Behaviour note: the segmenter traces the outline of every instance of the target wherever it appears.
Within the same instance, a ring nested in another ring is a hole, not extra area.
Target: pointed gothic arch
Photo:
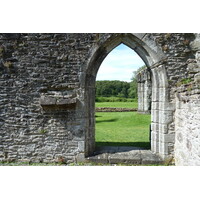
[[[151,150],[159,155],[164,158],[169,155],[169,150],[168,146],[173,142],[173,137],[168,137],[168,125],[172,119],[173,106],[169,105],[169,101],[168,97],[169,93],[168,88],[168,83],[166,71],[164,66],[158,64],[163,58],[162,51],[156,48],[155,42],[150,39],[139,38],[139,37],[133,34],[113,34],[107,39],[99,39],[99,45],[94,47],[91,51],[91,54],[84,67],[84,71],[82,74],[82,87],[85,91],[84,100],[85,103],[82,107],[85,113],[85,130],[86,128],[85,137],[85,157],[92,155],[95,149],[95,86],[96,76],[99,68],[101,64],[107,55],[117,46],[122,43],[126,45],[135,51],[142,59],[146,65],[151,71],[152,77],[152,95],[151,118]]]

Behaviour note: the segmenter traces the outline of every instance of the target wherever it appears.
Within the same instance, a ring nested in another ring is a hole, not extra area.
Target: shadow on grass
[[[101,117],[103,117],[99,115],[95,115],[95,118]]]
[[[102,120],[96,121],[96,123],[109,122],[114,122],[118,121],[118,118],[112,118],[114,119]]]
[[[150,142],[96,142],[96,146],[98,147],[105,146],[119,146],[117,147],[121,146],[125,146],[138,147],[146,149],[151,149],[151,145]]]

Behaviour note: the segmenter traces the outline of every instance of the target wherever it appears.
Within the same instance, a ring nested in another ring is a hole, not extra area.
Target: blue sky
[[[127,82],[131,81],[132,75],[133,75],[133,71],[135,71],[140,67],[144,65],[145,65],[143,61],[138,55],[137,53],[125,45],[121,44],[118,46],[109,53],[102,63],[98,72],[96,80],[116,80],[127,81]]]

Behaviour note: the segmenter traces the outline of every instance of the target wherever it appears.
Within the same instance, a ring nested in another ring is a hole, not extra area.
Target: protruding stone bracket
[[[47,109],[65,109],[70,108],[68,109],[75,108],[77,102],[77,98],[76,97],[74,98],[64,98],[60,97],[44,96],[44,95],[40,97],[40,104],[44,110]]]

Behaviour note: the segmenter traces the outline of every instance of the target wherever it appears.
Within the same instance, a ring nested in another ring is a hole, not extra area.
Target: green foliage
[[[130,82],[130,88],[128,90],[129,98],[135,98],[133,99],[137,98],[137,82],[136,77],[132,79],[132,82]]]
[[[177,87],[181,86],[182,85],[187,84],[193,81],[189,78],[184,78],[178,82],[177,81],[177,85],[176,83]]]
[[[141,71],[147,67],[145,65],[139,68],[138,69],[138,70],[133,72],[132,82],[131,80],[130,85],[130,87],[128,91],[129,97],[130,98],[137,98],[138,96],[138,95],[137,91],[138,93],[137,88],[137,74]]]
[[[129,98],[115,97],[96,97],[95,100],[97,102],[134,102],[138,100],[136,99]]]
[[[43,129],[39,129],[39,131],[37,131],[41,134],[43,134],[47,133],[47,130]]]
[[[135,78],[136,78],[137,74],[139,73],[146,68],[148,67],[145,65],[139,68],[134,72],[132,80]]]
[[[117,80],[115,81],[96,81],[96,96],[99,97],[109,97],[113,96],[117,97],[128,98],[128,90],[130,87],[130,83],[122,81],[117,81]]]
[[[142,70],[146,68],[146,66],[141,66],[137,71],[133,72],[132,82],[118,81],[119,80],[111,81],[107,81],[109,80],[103,81],[96,81],[96,100],[97,102],[101,102],[105,100],[101,99],[98,98],[101,97],[119,97],[118,101],[126,101],[121,99],[126,98],[132,98],[136,99],[137,97],[137,81],[136,77],[138,73]],[[115,100],[114,100],[112,101],[117,101]]]
[[[191,82],[192,80],[189,78],[185,78],[181,80],[182,85],[183,84],[187,84]]]

